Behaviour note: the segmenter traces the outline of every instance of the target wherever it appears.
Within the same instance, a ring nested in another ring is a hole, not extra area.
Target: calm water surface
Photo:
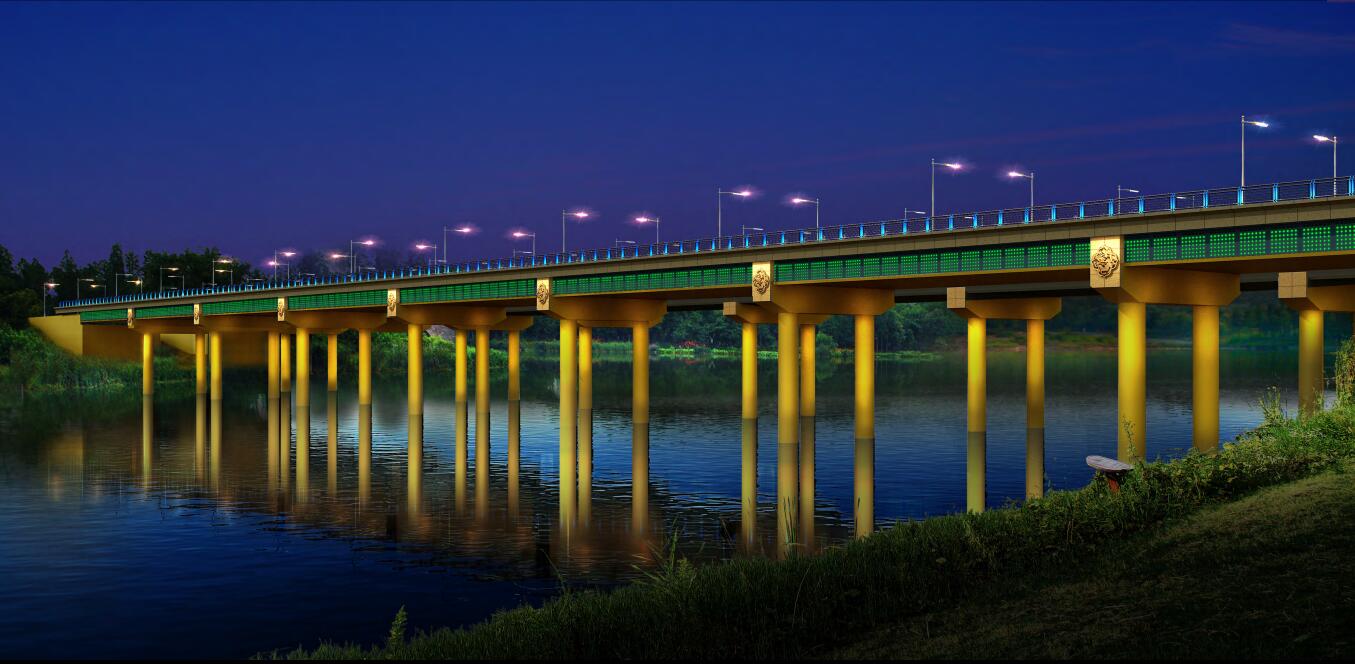
[[[649,509],[636,518],[631,509],[630,365],[600,363],[595,370],[594,465],[591,499],[577,511],[577,527],[560,528],[558,438],[553,362],[524,366],[520,469],[514,481],[507,464],[508,404],[492,403],[489,464],[476,464],[473,403],[468,448],[459,456],[451,383],[429,378],[420,459],[412,465],[403,382],[378,386],[369,426],[350,389],[327,398],[322,379],[314,384],[309,415],[284,401],[271,408],[261,394],[262,380],[235,380],[220,407],[164,391],[150,407],[135,399],[102,403],[47,399],[10,403],[0,422],[0,652],[7,657],[232,657],[332,640],[376,643],[401,605],[418,628],[475,623],[499,609],[548,599],[561,586],[605,586],[632,578],[651,563],[666,537],[677,536],[686,555],[706,559],[753,554],[739,547],[741,436],[738,362],[653,361]],[[960,511],[965,501],[965,374],[962,354],[929,362],[879,365],[875,494],[877,523]],[[1116,453],[1114,353],[1050,353],[1048,371],[1046,475],[1053,488],[1081,486],[1090,479],[1084,456]],[[853,499],[852,373],[849,365],[819,368],[814,539],[821,545],[850,536]],[[1024,357],[994,351],[989,368],[988,505],[1019,499],[1024,494]],[[1178,456],[1191,445],[1189,351],[1156,351],[1149,356],[1149,456]],[[1293,399],[1294,353],[1224,352],[1222,359],[1222,436],[1228,440],[1259,422],[1258,401],[1268,386],[1281,385]],[[758,439],[759,540],[770,551],[776,527],[775,363],[763,361],[761,422]],[[283,436],[269,421],[296,423]]]

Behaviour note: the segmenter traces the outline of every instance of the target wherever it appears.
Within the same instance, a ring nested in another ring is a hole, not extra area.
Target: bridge
[[[633,499],[637,512],[648,499],[649,330],[674,308],[718,308],[742,326],[743,505],[745,520],[756,509],[757,325],[777,326],[778,540],[789,542],[802,504],[813,504],[814,327],[832,314],[855,317],[855,528],[863,536],[874,526],[874,318],[900,301],[942,300],[967,322],[968,382],[967,507],[984,510],[986,442],[986,322],[992,318],[1027,321],[1027,497],[1041,497],[1044,484],[1044,324],[1060,312],[1062,296],[1098,294],[1116,304],[1118,315],[1118,456],[1129,461],[1145,458],[1146,438],[1146,304],[1193,307],[1193,446],[1210,454],[1219,446],[1219,310],[1245,290],[1271,290],[1297,314],[1300,413],[1322,407],[1324,312],[1355,312],[1355,176],[1321,179],[773,232],[630,247],[480,261],[387,273],[60,302],[53,317],[31,320],[59,343],[79,352],[142,357],[144,395],[154,394],[153,349],[161,335],[185,340],[195,359],[197,394],[220,400],[224,367],[231,362],[264,362],[270,400],[290,393],[300,413],[310,402],[310,357],[291,348],[309,348],[311,334],[328,336],[328,390],[337,390],[337,334],[358,331],[358,404],[371,406],[371,333],[381,331],[408,334],[408,406],[412,462],[424,410],[421,338],[427,325],[443,325],[455,330],[458,451],[466,449],[468,333],[475,332],[476,461],[489,458],[489,338],[497,332],[508,337],[509,464],[516,467],[521,332],[540,314],[559,320],[560,501],[562,519],[587,497],[591,481],[592,329],[600,327],[629,328],[633,335]]]

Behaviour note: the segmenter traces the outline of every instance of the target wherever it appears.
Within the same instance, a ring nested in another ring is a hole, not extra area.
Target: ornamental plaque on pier
[[[201,304],[196,302],[193,306],[193,325],[201,325]]]
[[[277,320],[281,322],[285,321],[287,310],[287,299],[284,297],[277,297]]]
[[[135,316],[133,308],[127,308],[127,328],[134,328],[135,324]]]
[[[751,273],[751,277],[752,297],[754,302],[766,302],[771,300],[772,278],[772,262],[759,262],[752,264]]]
[[[399,291],[400,290],[393,288],[387,290],[386,307],[386,314],[388,318],[397,316],[400,302]]]
[[[538,278],[537,282],[535,295],[536,299],[536,309],[539,311],[545,311],[549,310],[552,292],[551,281],[549,278]]]
[[[1090,242],[1090,284],[1092,288],[1117,288],[1121,286],[1121,270],[1123,262],[1123,238],[1118,236],[1092,238]]]

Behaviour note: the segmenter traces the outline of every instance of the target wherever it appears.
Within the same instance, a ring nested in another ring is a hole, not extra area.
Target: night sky
[[[81,261],[104,257],[113,241],[133,250],[212,246],[256,264],[277,248],[346,250],[349,239],[373,234],[391,249],[441,237],[441,226],[473,223],[482,231],[452,247],[453,259],[508,255],[510,228],[538,230],[541,251],[558,250],[561,209],[585,205],[597,218],[570,228],[570,248],[608,246],[616,239],[650,240],[653,231],[627,222],[640,211],[663,216],[665,240],[714,234],[716,187],[753,186],[759,198],[725,203],[726,230],[748,223],[774,229],[813,226],[813,211],[785,205],[792,192],[822,198],[824,224],[900,217],[904,208],[926,209],[929,158],[963,160],[967,174],[938,177],[938,212],[1024,206],[1027,184],[1001,175],[1013,167],[1035,170],[1039,203],[1111,197],[1117,184],[1153,192],[1237,184],[1239,114],[1271,120],[1272,128],[1248,134],[1248,180],[1255,183],[1329,176],[1331,148],[1313,143],[1313,132],[1355,137],[1355,5],[1294,4],[694,4],[32,4],[0,3],[0,244],[51,266],[67,248]]]

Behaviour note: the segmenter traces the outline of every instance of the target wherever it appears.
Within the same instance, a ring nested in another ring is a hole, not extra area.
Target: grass
[[[992,585],[1133,552],[1136,538],[1208,507],[1243,498],[1264,487],[1276,486],[1337,468],[1355,456],[1355,408],[1342,407],[1299,421],[1282,418],[1271,406],[1265,424],[1214,456],[1192,455],[1175,461],[1140,465],[1127,477],[1120,494],[1112,494],[1100,480],[1081,490],[1052,492],[1046,498],[978,515],[954,515],[901,524],[864,539],[811,556],[797,556],[784,561],[750,558],[709,565],[669,564],[645,580],[610,592],[569,592],[539,608],[525,607],[499,613],[484,623],[463,629],[442,629],[373,646],[331,644],[287,654],[297,658],[798,658],[827,654],[880,629],[953,608],[982,595]],[[1136,606],[1121,603],[1118,609],[1125,618],[1133,617]],[[1305,601],[1294,596],[1284,606]]]
[[[856,659],[944,658],[948,659],[1237,658],[1344,658],[1355,637],[1355,590],[1348,583],[1355,575],[1355,531],[1348,526],[1355,520],[1355,484],[1348,473],[1329,471],[1323,475],[1268,489],[1238,501],[1209,509],[1162,530],[1135,538],[1085,564],[1002,581],[954,608],[924,613],[833,653],[833,657]]]
[[[55,394],[94,392],[117,392],[135,389],[139,395],[142,378],[141,362],[102,358],[74,356],[62,350],[31,329],[17,331],[0,327],[0,383],[24,393]],[[153,359],[157,384],[175,383],[188,384],[192,382],[193,369],[180,363],[167,351]]]

